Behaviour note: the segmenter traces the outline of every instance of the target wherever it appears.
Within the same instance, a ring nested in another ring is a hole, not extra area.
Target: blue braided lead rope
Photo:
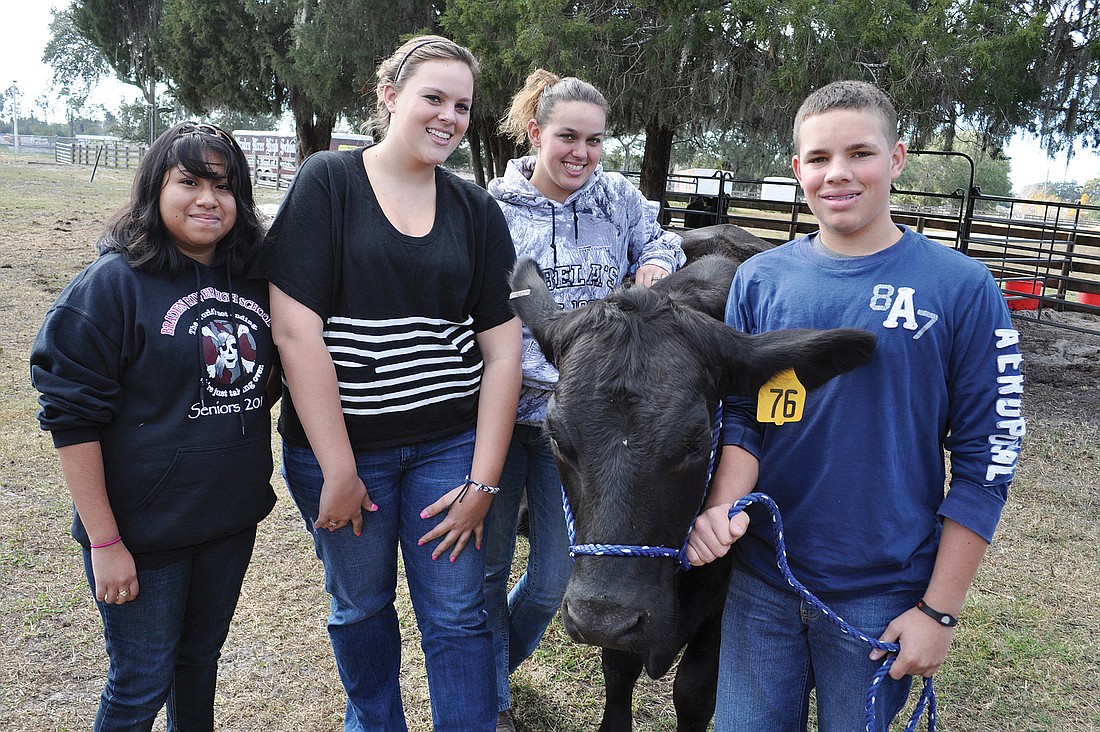
[[[575,560],[577,555],[666,557],[676,559],[681,569],[690,570],[692,566],[686,555],[694,522],[689,527],[682,544],[678,550],[670,547],[660,546],[589,543],[576,545],[575,519],[563,485],[562,487],[563,508],[568,532],[570,557]],[[700,509],[706,499],[706,495],[712,480],[721,433],[723,404],[720,399],[716,404],[712,426],[712,440],[703,495],[700,501]]]
[[[785,579],[806,602],[823,614],[843,632],[860,640],[873,648],[894,654],[900,651],[900,644],[882,642],[863,633],[849,624],[805,587],[792,573],[787,562],[783,527],[780,513],[774,501],[767,494],[754,492],[745,496],[732,505],[728,515],[731,519],[754,503],[764,504],[771,514],[776,547],[777,564]],[[925,678],[921,695],[906,728],[906,732],[913,732],[927,706],[928,712],[928,731],[935,732],[936,704],[932,678]],[[876,720],[875,704],[880,686],[893,664],[895,656],[889,655],[876,672],[868,689],[866,707],[866,732],[874,732]]]
[[[900,651],[899,644],[882,642],[863,633],[849,624],[815,596],[795,578],[787,563],[782,521],[778,508],[770,497],[762,493],[750,493],[732,505],[728,515],[730,519],[754,503],[764,503],[771,513],[776,544],[777,564],[784,577],[803,599],[831,620],[843,632],[857,638],[872,647],[893,655]],[[609,544],[576,544],[575,519],[563,486],[562,498],[570,545],[569,552],[574,561],[578,554],[602,556],[666,557],[676,559],[683,570],[690,570],[692,566],[687,558],[687,550],[693,524],[689,529],[680,549],[662,546]],[[921,694],[905,732],[913,732],[927,707],[929,732],[935,732],[936,714],[936,702],[932,679],[925,677]],[[866,709],[866,732],[874,732],[876,720],[875,704],[880,686],[893,664],[895,656],[889,654],[876,672],[868,689]],[[705,501],[713,475],[722,427],[722,404],[719,400],[715,410],[712,444],[708,466],[706,485],[700,507]]]

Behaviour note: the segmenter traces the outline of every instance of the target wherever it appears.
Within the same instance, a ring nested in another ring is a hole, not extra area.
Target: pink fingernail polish
[[[423,541],[418,541],[418,546],[423,546],[425,542]]]
[[[369,511],[374,512],[378,511],[379,509],[380,508],[376,504],[372,502],[371,507],[370,505]]]
[[[420,513],[420,518],[425,519],[429,518],[429,515],[426,509]]]
[[[456,557],[450,557],[450,562],[453,563],[456,561]]]

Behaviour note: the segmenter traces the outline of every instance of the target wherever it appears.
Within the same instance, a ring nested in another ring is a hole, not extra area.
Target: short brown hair
[[[793,138],[796,150],[799,144],[799,131],[803,122],[808,118],[836,109],[859,110],[867,110],[879,117],[888,143],[892,145],[898,141],[898,118],[896,110],[889,96],[879,88],[866,82],[851,80],[841,80],[829,84],[811,93],[803,102],[796,115],[793,126]]]

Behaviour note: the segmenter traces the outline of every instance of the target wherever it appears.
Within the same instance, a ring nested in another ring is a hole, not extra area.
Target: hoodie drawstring
[[[199,404],[205,408],[205,396],[207,379],[204,349],[204,340],[205,336],[202,331],[200,321],[200,328],[196,338],[198,350],[198,361],[200,373],[199,388]],[[197,261],[191,260],[196,281],[195,288],[196,298],[201,292],[201,274]]]
[[[557,268],[558,264],[557,248],[556,243],[556,211],[552,201],[546,201],[550,211],[551,227],[551,240],[550,244],[554,267]],[[575,199],[571,204],[574,230],[574,246],[579,246],[579,218]]]
[[[550,243],[554,268],[556,269],[558,265],[556,242],[556,213],[552,202],[546,201],[550,211],[551,225],[551,241]]]
[[[232,280],[232,271],[228,260],[225,265],[226,271],[227,285],[229,300],[228,306],[229,314],[229,320],[232,327],[237,322],[235,319],[235,310],[236,300]],[[240,405],[238,413],[242,438],[245,434],[245,412],[244,405]],[[240,349],[240,345],[238,341],[238,349]]]

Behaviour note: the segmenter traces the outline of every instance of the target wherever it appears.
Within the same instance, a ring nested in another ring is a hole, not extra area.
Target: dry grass
[[[103,220],[126,198],[130,174],[102,169],[90,184],[87,170],[0,152],[0,309],[6,326],[0,334],[0,619],[0,729],[19,732],[89,729],[106,668],[98,616],[89,598],[75,545],[67,535],[70,508],[50,443],[34,421],[35,395],[29,384],[25,356],[45,310],[64,284],[91,259],[91,244]],[[938,678],[943,731],[1100,730],[1100,674],[1096,661],[1100,628],[1100,516],[1096,488],[1100,459],[1100,417],[1059,409],[1044,418],[1034,407],[1026,454],[997,540],[970,596],[952,656]],[[324,627],[328,601],[321,587],[322,570],[283,486],[277,480],[278,506],[263,524],[234,625],[224,649],[217,706],[220,730],[326,731],[342,730],[343,698]],[[517,717],[521,730],[577,732],[596,728],[603,699],[598,650],[572,643],[556,622],[538,652],[513,678]],[[402,594],[399,608],[405,630],[404,689],[411,729],[429,730],[426,684],[412,611]],[[669,678],[656,682],[643,679],[637,696],[638,730],[673,730]],[[262,191],[262,200],[273,201],[275,193]]]

